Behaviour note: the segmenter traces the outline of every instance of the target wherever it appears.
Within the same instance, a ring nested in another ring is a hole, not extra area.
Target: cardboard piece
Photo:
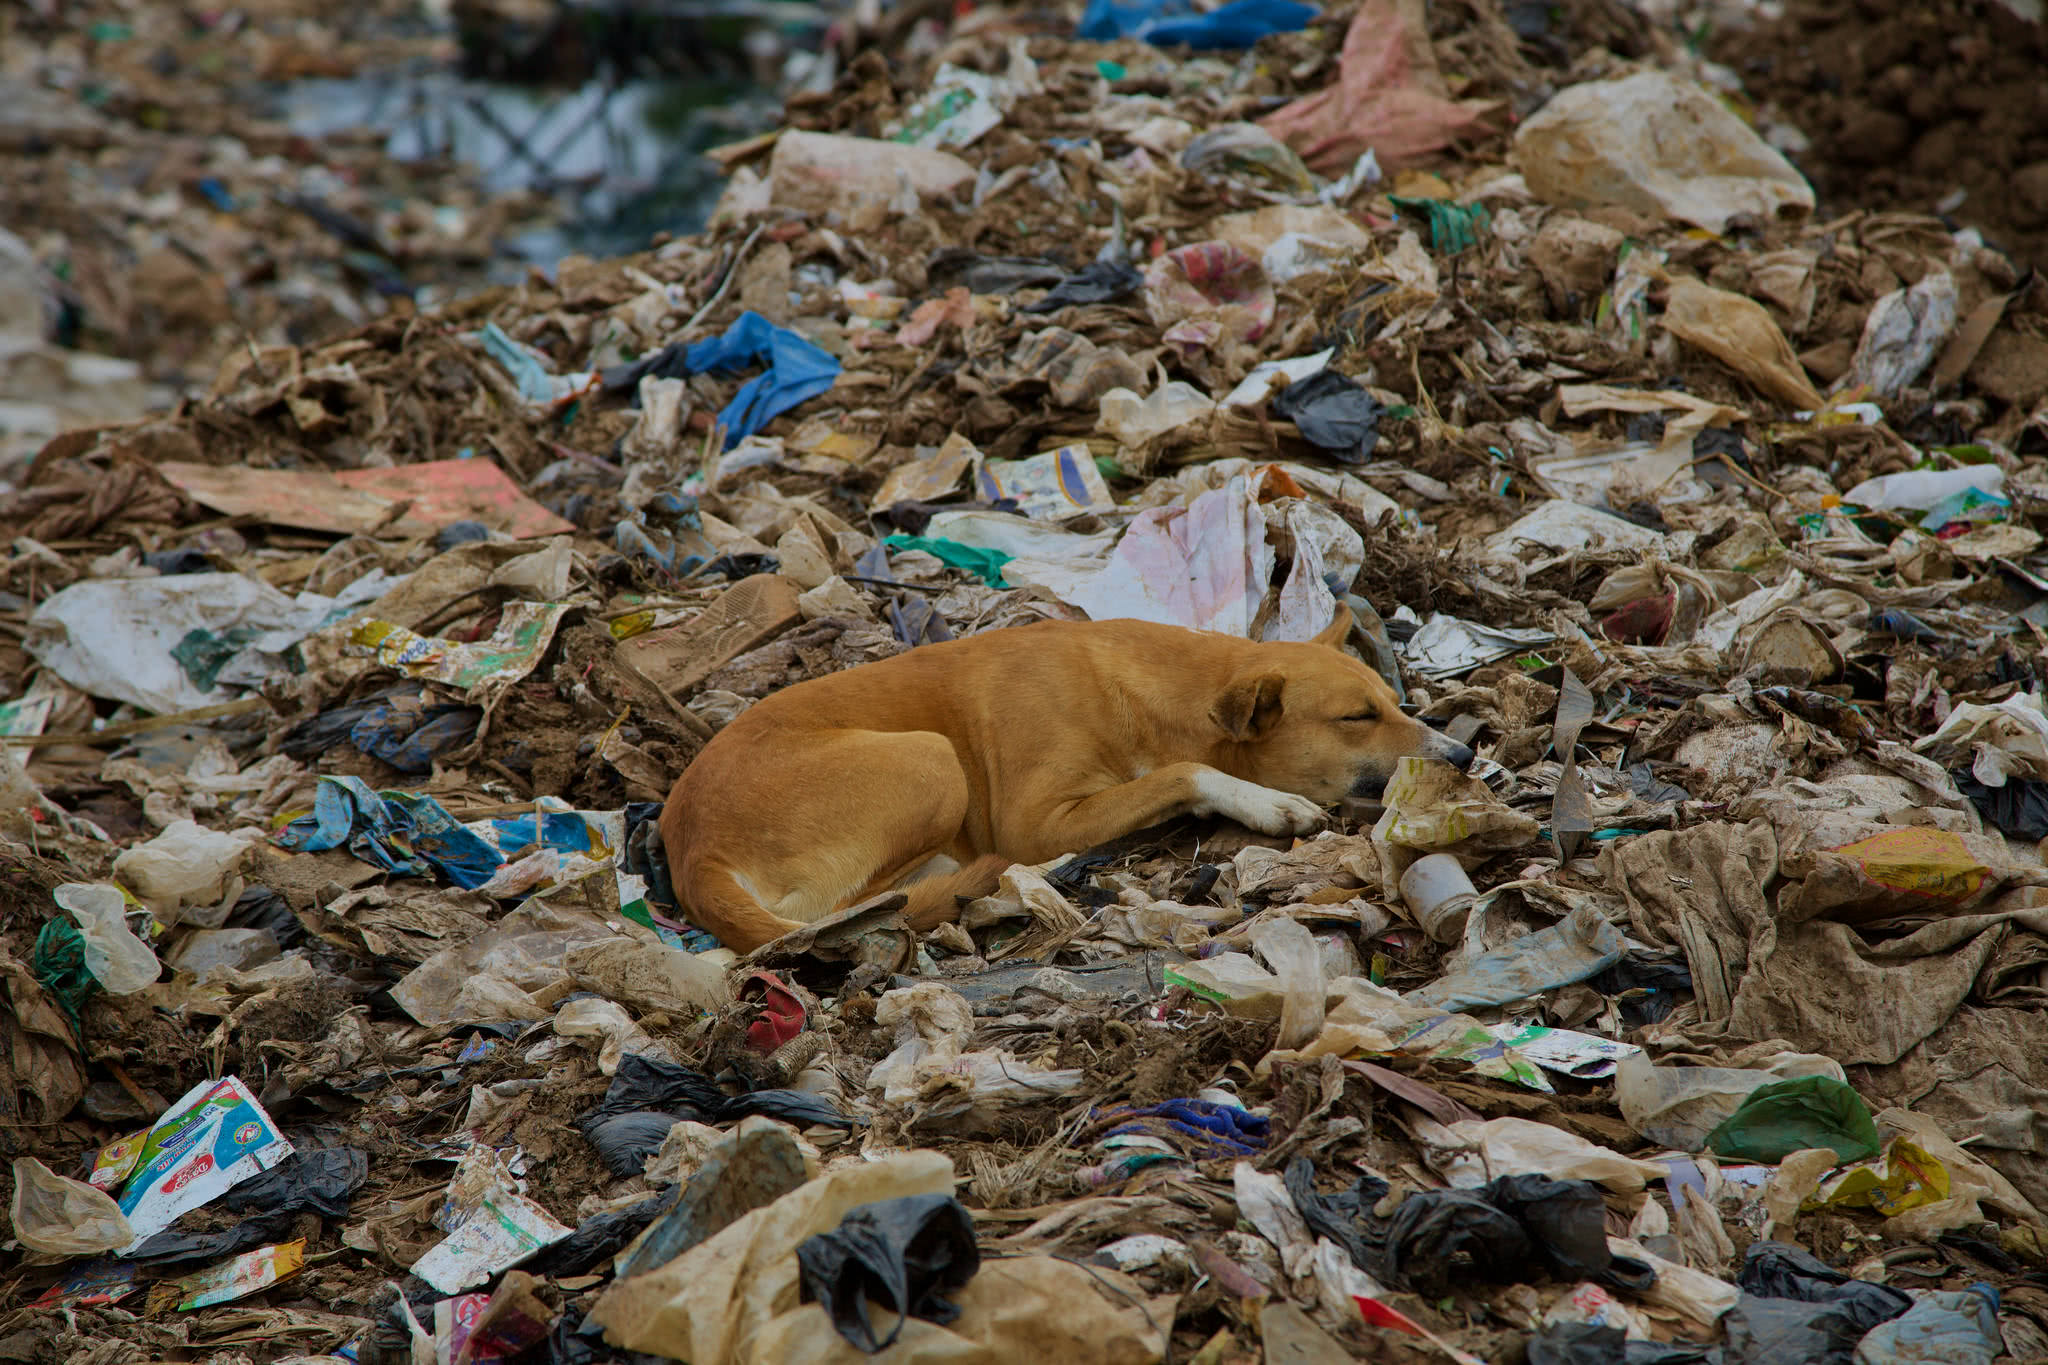
[[[457,521],[474,520],[518,538],[560,534],[577,529],[524,494],[503,470],[485,458],[436,461],[395,467],[335,471],[258,469],[168,461],[157,466],[169,481],[202,505],[227,515],[259,517],[276,525],[345,534],[379,533],[395,537],[426,535]],[[412,505],[401,518],[383,526],[399,503],[409,500]]]
[[[798,585],[778,574],[761,574],[742,579],[694,617],[677,625],[633,636],[618,643],[617,660],[672,696],[683,694],[735,657],[769,641],[801,621]]]

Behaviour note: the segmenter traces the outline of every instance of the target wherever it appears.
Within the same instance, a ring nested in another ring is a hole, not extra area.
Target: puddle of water
[[[370,128],[384,134],[386,154],[399,162],[451,157],[475,167],[494,194],[526,189],[553,194],[565,207],[559,224],[501,240],[512,275],[529,262],[551,267],[563,254],[613,255],[644,249],[652,232],[688,233],[704,226],[723,183],[702,150],[773,127],[781,101],[765,88],[739,79],[594,81],[574,90],[546,90],[463,79],[445,72],[297,81],[274,90],[272,107],[295,131],[313,138],[347,129]]]

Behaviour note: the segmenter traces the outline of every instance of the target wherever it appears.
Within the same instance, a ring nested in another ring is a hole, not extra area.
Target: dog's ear
[[[1279,673],[1239,678],[1230,683],[1219,698],[1210,715],[1216,724],[1233,739],[1246,742],[1263,738],[1279,720],[1283,712],[1282,697],[1284,679]]]
[[[1347,603],[1337,602],[1332,623],[1313,638],[1310,642],[1341,650],[1354,625],[1354,616]]]

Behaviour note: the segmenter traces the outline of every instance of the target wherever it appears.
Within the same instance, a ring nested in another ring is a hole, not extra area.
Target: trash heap
[[[1816,197],[1800,128],[1753,107],[1689,42],[1701,19],[1604,3],[1102,4],[1084,13],[915,13],[768,136],[720,150],[730,184],[709,232],[374,321],[325,345],[251,344],[229,352],[203,401],[56,436],[11,470],[0,614],[0,963],[13,1252],[0,1347],[20,1361],[574,1362],[997,1361],[1981,1362],[2048,1357],[2047,874],[2048,290],[2031,261],[1959,216]],[[670,783],[719,727],[777,688],[939,641],[1047,618],[1134,617],[1267,639],[1309,639],[1340,610],[1410,708],[1480,754],[1469,776],[1420,759],[1300,841],[1192,819],[1009,872],[954,923],[918,936],[883,898],[737,958],[676,905],[654,821]],[[1955,44],[2044,54],[2039,24],[1993,3],[1952,6]]]

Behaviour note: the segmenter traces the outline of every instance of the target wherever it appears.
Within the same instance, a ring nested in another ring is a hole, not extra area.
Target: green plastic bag
[[[79,1037],[84,1038],[80,1009],[101,985],[86,966],[84,938],[78,926],[67,916],[57,915],[44,923],[34,944],[31,961],[31,971],[65,1012]]]
[[[1871,1114],[1861,1097],[1847,1084],[1825,1076],[1807,1076],[1767,1084],[1751,1092],[1741,1105],[1708,1136],[1707,1147],[1719,1156],[1774,1165],[1795,1151],[1824,1148],[1833,1150],[1842,1164],[1864,1161],[1878,1155],[1881,1145]]]
[[[1484,206],[1476,203],[1463,205],[1436,199],[1389,196],[1391,204],[1404,215],[1425,220],[1430,228],[1432,248],[1438,252],[1461,253],[1478,243],[1480,231],[1490,223],[1490,215]]]
[[[1008,586],[1003,579],[1002,568],[1013,557],[1001,551],[934,537],[919,537],[897,534],[886,538],[884,544],[891,549],[922,551],[932,555],[950,566],[965,570],[978,576],[989,586],[1000,589]]]

